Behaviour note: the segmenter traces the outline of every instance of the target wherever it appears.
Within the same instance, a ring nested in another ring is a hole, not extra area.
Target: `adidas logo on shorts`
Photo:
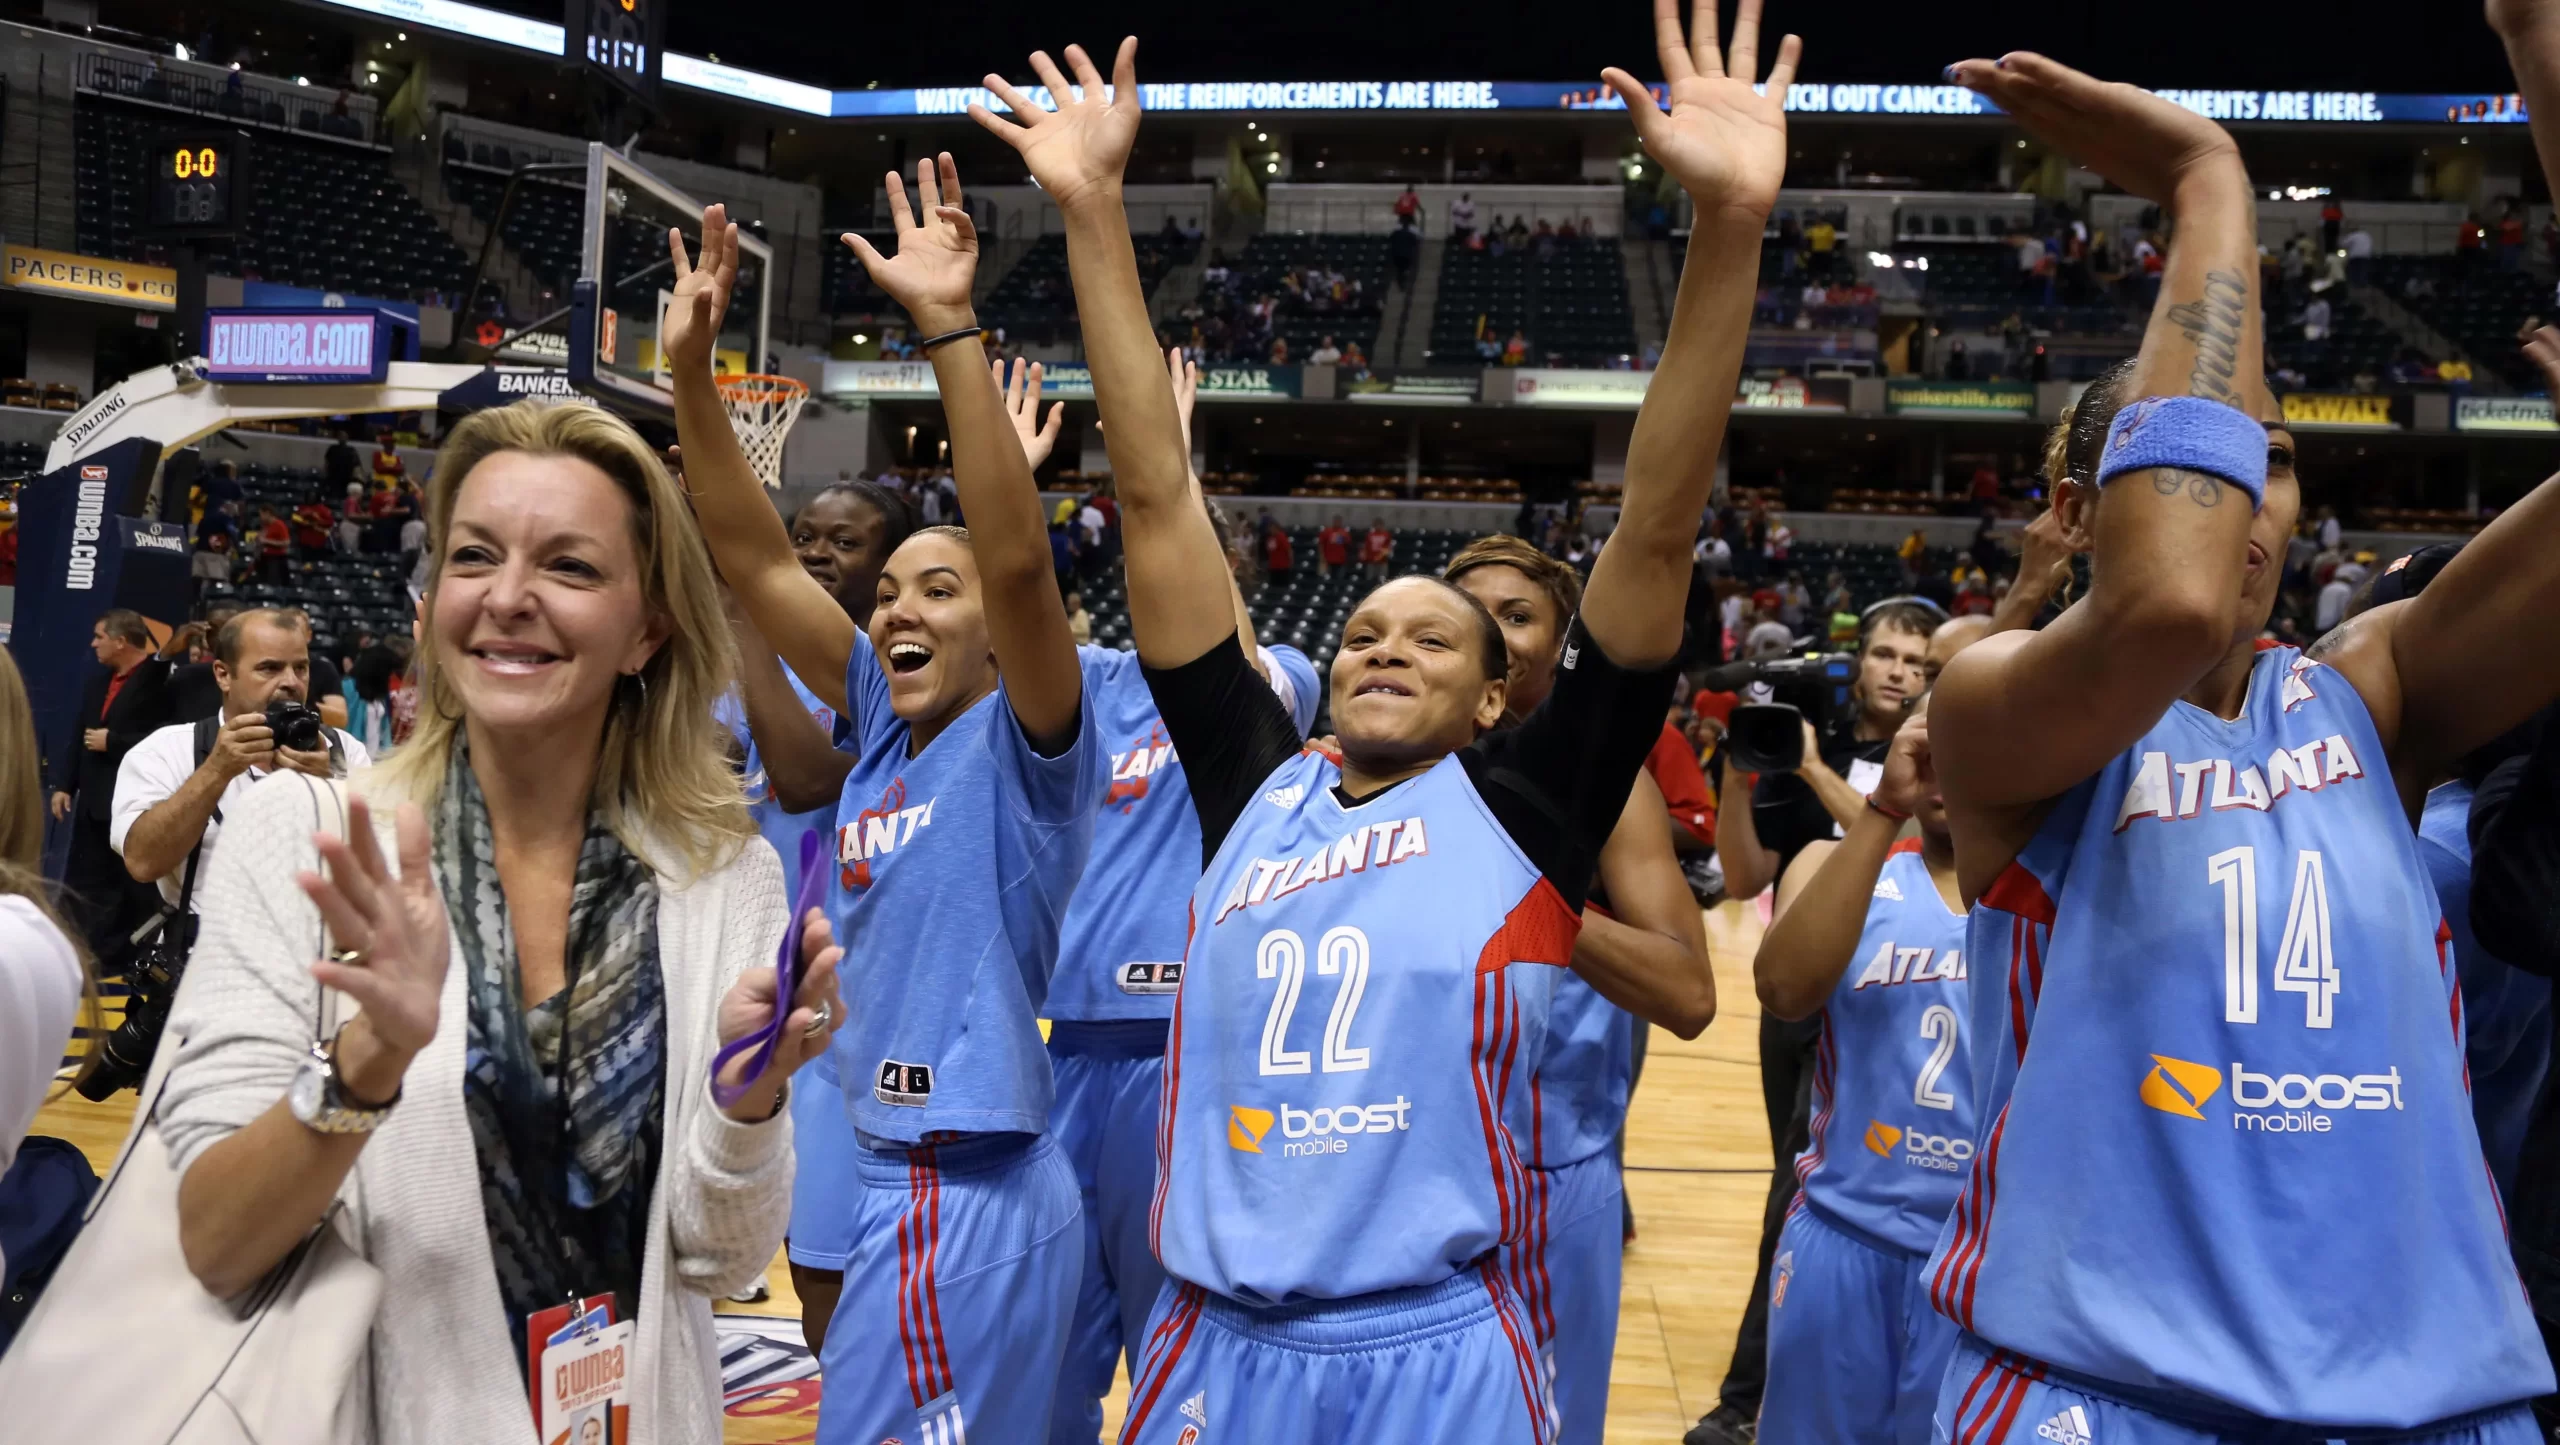
[[[1883,900],[1899,902],[1904,900],[1904,896],[1896,881],[1888,876],[1879,879],[1873,891],[1873,898]]]
[[[1180,1407],[1179,1413],[1205,1430],[1208,1425],[1205,1412],[1205,1391],[1194,1395],[1185,1401]]]
[[[2057,1445],[2091,1445],[2093,1440],[2083,1406],[2073,1405],[2056,1413],[2038,1426],[2035,1433],[2041,1439],[2053,1442]]]

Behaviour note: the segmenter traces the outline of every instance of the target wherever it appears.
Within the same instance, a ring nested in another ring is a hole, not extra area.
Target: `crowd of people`
[[[785,1252],[822,1374],[826,1444],[1095,1441],[1116,1370],[1128,1375],[1124,1443],[1597,1442],[1604,1434],[1628,1215],[1618,1144],[1652,1027],[1694,1038],[1718,1012],[1700,901],[1739,899],[1767,920],[1752,966],[1773,1172],[1734,1364],[1691,1443],[2375,1440],[2506,1445],[2547,1438],[2560,1288],[2560,1112],[2544,1107],[2560,849],[2560,656],[2525,645],[2560,602],[2560,480],[2543,483],[2471,540],[2374,567],[2303,502],[2292,438],[2263,376],[2254,193],[2229,136],[2190,110],[2021,51],[1948,69],[2039,139],[2162,209],[2157,326],[2074,402],[2043,458],[2050,504],[2011,546],[1986,524],[1950,570],[1909,548],[1909,594],[1851,612],[1846,578],[1807,579],[1782,515],[1715,495],[1801,46],[1656,0],[1660,91],[1608,70],[1636,132],[1700,217],[1611,530],[1478,537],[1435,574],[1389,577],[1392,536],[1331,518],[1312,562],[1366,570],[1329,671],[1256,637],[1238,568],[1299,566],[1285,528],[1224,519],[1191,471],[1196,358],[1159,345],[1121,196],[1141,113],[1135,47],[1030,57],[1055,110],[989,77],[1008,114],[971,109],[1057,203],[1113,486],[1049,510],[1032,479],[1060,434],[1027,367],[990,366],[974,321],[977,239],[947,152],[887,181],[895,241],[847,240],[910,320],[948,418],[949,462],[912,488],[850,479],[779,517],[732,430],[712,366],[740,243],[721,206],[672,242],[663,345],[681,449],[665,455],[605,409],[525,401],[460,421],[423,487],[413,648],[340,659],[412,696],[381,757],[292,610],[248,607],[201,636],[110,611],[52,807],[74,822],[75,893],[143,889],[154,963],[135,965],[111,926],[64,927],[38,874],[40,761],[14,664],[0,670],[0,956],[0,1164],[40,1107],[92,967],[124,967],[137,998],[82,1082],[140,1085],[139,1149],[110,1191],[160,1187],[160,1209],[109,1208],[61,1251],[0,1372],[13,1424],[45,1438],[198,1384],[193,1353],[117,1390],[71,1388],[98,1342],[172,1328],[165,1318],[98,1319],[81,1282],[150,1269],[239,1325],[346,1300],[282,1285],[354,1253],[379,1284],[360,1334],[234,1410],[308,1410],[295,1434],[437,1444],[568,1434],[547,1351],[614,1342],[597,1438],[716,1440],[723,1397],[711,1310]],[[2494,11],[2531,109],[2560,125],[2560,4]],[[1071,587],[1122,582],[1134,651],[1080,645]],[[2526,353],[2560,381],[2560,331]]]

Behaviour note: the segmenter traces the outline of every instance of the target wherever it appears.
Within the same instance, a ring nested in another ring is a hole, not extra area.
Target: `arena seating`
[[[1941,326],[1959,329],[1996,327],[2014,312],[2032,330],[2068,335],[2125,335],[2129,345],[2139,337],[2133,315],[2090,283],[2076,288],[2067,280],[2057,279],[2054,304],[2046,304],[2044,280],[2017,270],[2017,253],[2006,245],[1903,241],[1897,244],[1894,255],[1925,260],[1923,296]]]
[[[2318,340],[2306,339],[2302,327],[2303,310],[2313,294],[2297,283],[2272,297],[2267,351],[2276,365],[2298,371],[2313,389],[2344,389],[2361,373],[2381,377],[2402,344],[2400,336],[2378,318],[2359,307],[2341,287],[2330,287],[2325,295],[2331,307],[2328,335]]]
[[[255,139],[247,220],[236,242],[204,247],[212,270],[285,284],[397,299],[457,298],[468,283],[470,263],[448,232],[390,174],[385,151],[262,132]],[[167,126],[166,118],[113,102],[83,99],[74,108],[77,243],[84,254],[145,261],[162,259],[162,248],[137,236],[147,138]]]
[[[874,285],[857,255],[838,238],[846,228],[831,228],[824,233],[827,243],[822,251],[822,304],[829,315],[874,314],[893,309],[896,304]],[[885,255],[895,248],[891,234],[864,229],[860,233]]]
[[[2499,271],[2485,260],[2475,264],[2455,256],[2384,255],[2374,258],[2374,283],[2464,350],[2472,361],[2526,390],[2541,390],[2541,379],[2520,354],[2516,331],[2529,316],[2552,316],[2549,287],[2528,271]]]
[[[1516,330],[1526,335],[1532,365],[1600,366],[1637,348],[1621,253],[1615,239],[1560,236],[1543,255],[1537,243],[1496,256],[1489,249],[1449,248],[1444,256],[1429,350],[1433,362],[1460,364],[1480,358],[1477,340],[1480,330],[1500,346]]]
[[[1223,284],[1205,280],[1197,302],[1209,354],[1237,360],[1262,361],[1274,339],[1287,340],[1292,359],[1301,360],[1329,335],[1341,346],[1357,345],[1373,359],[1389,277],[1387,237],[1375,235],[1301,232],[1265,233],[1252,239],[1241,254],[1227,261],[1228,277]],[[1356,289],[1346,302],[1306,294],[1288,280],[1318,270],[1337,272]],[[1254,327],[1247,313],[1264,295],[1275,299],[1275,311],[1267,335]]]
[[[207,583],[198,600],[204,604],[229,600],[252,606],[299,607],[312,616],[316,641],[325,648],[360,628],[381,635],[409,630],[412,620],[412,606],[397,557],[375,553],[348,557],[328,556],[296,560],[290,582],[282,587],[253,581],[240,584]],[[261,507],[273,506],[281,514],[314,501],[336,506],[343,498],[328,495],[322,470],[252,462],[240,466],[244,518],[255,519]]]

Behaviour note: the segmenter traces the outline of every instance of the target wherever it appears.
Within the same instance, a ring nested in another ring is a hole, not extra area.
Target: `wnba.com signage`
[[[220,382],[281,383],[380,383],[387,372],[389,329],[380,313],[349,308],[308,311],[212,310],[207,313],[203,354],[205,379]]]

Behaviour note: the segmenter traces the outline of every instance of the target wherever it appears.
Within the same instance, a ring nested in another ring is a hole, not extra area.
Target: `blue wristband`
[[[2240,488],[2251,497],[2253,512],[2263,505],[2267,464],[2267,435],[2263,424],[2227,404],[2192,395],[2144,397],[2122,408],[2112,420],[2098,473],[2100,486],[2125,473],[2144,469],[2169,468],[2209,474]]]

